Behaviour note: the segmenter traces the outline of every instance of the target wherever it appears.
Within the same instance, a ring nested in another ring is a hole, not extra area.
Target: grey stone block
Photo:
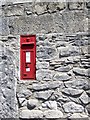
[[[62,92],[68,95],[73,96],[79,95],[82,94],[83,90],[70,88],[66,88],[62,90]]]
[[[81,100],[83,104],[88,104],[90,100],[89,101],[89,96],[85,93],[87,92],[83,92],[79,99]]]
[[[66,81],[71,79],[71,76],[70,76],[65,73],[60,73],[62,74],[58,73],[53,76],[53,80],[55,80]]]
[[[89,117],[85,114],[79,113],[75,113],[70,116],[72,117],[68,117],[71,119],[69,120],[89,120]]]
[[[37,99],[41,99],[45,100],[50,99],[48,98],[52,96],[50,95],[52,95],[54,91],[49,90],[47,91],[35,92],[34,95]]]
[[[68,102],[64,104],[63,107],[66,113],[77,113],[84,112],[84,110],[83,106],[80,105],[73,102]]]
[[[24,119],[37,118],[35,119],[39,118],[43,118],[43,112],[39,110],[31,110],[25,109],[27,110],[22,110],[20,113],[20,118]]]
[[[35,90],[42,90],[53,89],[57,88],[61,86],[63,86],[63,82],[59,81],[55,81],[51,82],[53,81],[49,82],[51,81],[44,83],[43,84],[39,83],[40,84],[33,84],[33,87],[31,87]]]
[[[63,113],[61,111],[57,110],[48,110],[44,112],[45,119],[46,118],[52,118],[56,119],[59,118],[63,118]]]
[[[30,109],[30,110],[35,108],[38,104],[39,103],[37,99],[29,99],[27,102],[27,108]]]
[[[52,72],[50,70],[46,70],[42,69],[40,71],[39,69],[36,73],[37,76],[36,77],[37,80],[51,80],[52,78]]]
[[[79,79],[81,78],[74,80],[65,82],[66,87],[79,88],[84,88],[82,89],[86,90],[90,89],[90,87],[89,80],[87,79]]]

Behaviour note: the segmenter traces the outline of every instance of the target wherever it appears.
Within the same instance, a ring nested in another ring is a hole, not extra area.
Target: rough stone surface
[[[49,98],[53,93],[53,91],[49,90],[48,91],[36,92],[35,92],[34,96],[39,99],[44,99],[45,100],[49,99]]]
[[[87,68],[86,70],[84,69],[78,68],[74,68],[73,71],[75,74],[82,75],[84,76],[87,75],[88,71],[87,73]]]
[[[20,114],[20,118],[26,118],[24,119],[35,118],[42,118],[43,116],[43,112],[39,110],[22,110]]]
[[[89,18],[90,6],[88,1],[87,3],[84,1],[80,2],[53,2],[47,1],[43,2],[39,1],[39,2],[27,0],[27,4],[24,0],[19,0],[19,5],[17,2],[18,0],[14,1],[14,5],[10,0],[4,5],[0,6],[0,66],[0,118],[19,118],[19,117],[27,119],[34,118],[32,119],[39,118],[45,119],[47,118],[51,118],[55,119],[56,118],[60,119],[62,117],[73,120],[74,119],[78,119],[78,117],[83,120],[83,119],[87,119],[86,115],[90,116],[90,99],[90,79],[89,81],[90,73],[90,53],[89,48],[90,44],[89,40],[90,38],[89,29],[90,17]],[[36,35],[36,80],[20,80],[20,35],[28,35],[32,34]],[[18,109],[18,117],[16,115]],[[77,118],[73,117],[77,116]]]
[[[79,95],[82,94],[83,90],[78,89],[66,88],[62,90],[62,92],[68,95],[73,96]]]
[[[37,76],[37,80],[51,80],[52,78],[52,72],[49,70],[38,70],[36,74],[37,74],[36,78]]]
[[[63,113],[61,111],[57,110],[47,110],[49,111],[45,111],[44,114],[45,118],[63,118]]]
[[[66,81],[70,79],[71,77],[65,73],[60,73],[62,74],[57,73],[59,74],[55,74],[53,78],[55,80]]]
[[[80,100],[84,103],[82,104],[88,104],[89,102],[89,98],[86,92],[82,92],[84,93],[80,96]]]
[[[42,107],[48,108],[52,110],[57,110],[57,102],[55,101],[47,101],[44,103],[42,103]]]
[[[33,84],[33,89],[36,90],[40,90],[51,89],[58,88],[58,87],[63,85],[63,82],[59,81],[54,81],[52,82],[48,82],[44,84],[45,83],[41,84],[42,83],[37,84]]]
[[[70,113],[69,112],[73,113],[77,112],[75,113],[84,112],[84,110],[83,106],[80,105],[73,102],[67,102],[69,103],[65,103],[63,106],[64,109],[66,113]]]
[[[75,119],[83,119],[88,120],[88,116],[84,114],[78,113],[73,113],[75,114],[71,114],[73,115],[68,118],[72,119],[74,118]]]
[[[32,109],[36,107],[38,103],[38,100],[36,99],[29,99],[27,102],[27,107],[28,109]]]
[[[88,81],[88,79],[84,80],[86,79],[79,79],[81,78],[74,80],[65,82],[66,87],[78,88],[82,88],[86,90],[90,89],[89,79]]]

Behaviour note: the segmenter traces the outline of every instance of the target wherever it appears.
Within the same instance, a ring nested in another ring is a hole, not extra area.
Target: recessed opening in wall
[[[36,35],[21,35],[20,38],[20,79],[23,80],[35,80],[36,78]]]

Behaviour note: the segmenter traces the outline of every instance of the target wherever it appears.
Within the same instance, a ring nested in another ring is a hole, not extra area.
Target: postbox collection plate
[[[20,79],[23,80],[35,80],[36,78],[36,36],[34,35],[21,35],[20,38]]]

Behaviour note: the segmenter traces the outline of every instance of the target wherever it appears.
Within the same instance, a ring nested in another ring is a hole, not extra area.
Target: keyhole
[[[27,42],[29,42],[29,39],[26,39]]]

